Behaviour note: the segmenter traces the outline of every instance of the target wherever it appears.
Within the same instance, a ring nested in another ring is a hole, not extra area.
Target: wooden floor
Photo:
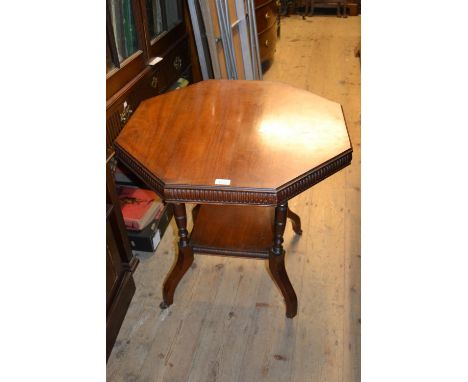
[[[285,317],[283,298],[267,273],[266,261],[205,256],[198,256],[176,291],[174,305],[163,311],[159,308],[163,279],[173,263],[176,246],[176,228],[173,221],[154,256],[141,262],[135,274],[137,290],[107,365],[107,381],[190,381],[194,382],[215,381],[229,382],[286,381],[337,381],[354,382],[360,380],[360,65],[353,52],[360,40],[360,18],[313,17],[304,21],[299,15],[282,19],[281,38],[278,44],[274,63],[264,76],[264,80],[277,80],[303,88],[342,104],[354,150],[352,165],[290,201],[290,207],[301,216],[304,234],[300,237],[294,236],[289,222],[285,233],[286,267],[298,297],[298,315],[292,320]]]

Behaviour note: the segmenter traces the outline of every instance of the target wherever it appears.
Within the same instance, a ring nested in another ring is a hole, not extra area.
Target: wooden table
[[[283,235],[287,218],[291,219],[295,233],[301,234],[300,218],[288,208],[288,200],[350,164],[352,157],[352,150],[341,106],[311,93],[285,84],[263,81],[209,80],[144,101],[135,112],[116,141],[115,148],[118,159],[167,202],[174,204],[174,214],[179,232],[179,251],[175,262],[164,283],[162,309],[172,305],[176,287],[193,262],[194,253],[268,259],[270,272],[285,300],[287,317],[293,318],[297,313],[297,298],[286,271],[284,262]],[[197,203],[194,213],[194,229],[188,235],[185,203]]]

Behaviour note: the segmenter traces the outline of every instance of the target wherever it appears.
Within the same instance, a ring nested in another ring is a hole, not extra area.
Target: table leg
[[[179,237],[178,252],[177,258],[164,283],[163,290],[163,302],[161,302],[160,306],[163,310],[172,304],[175,290],[178,284],[193,262],[194,258],[193,251],[189,244],[187,226],[187,220],[185,204],[174,204],[174,213],[176,224],[177,224]]]
[[[269,267],[272,276],[281,291],[286,303],[286,316],[289,318],[293,318],[297,313],[297,297],[287,274],[284,261],[285,252],[282,246],[288,208],[286,203],[277,206],[275,210],[274,241],[273,245],[269,253]]]
[[[307,15],[308,15],[309,4],[310,0],[305,0],[304,5],[304,13],[302,18],[305,20]]]
[[[300,217],[288,208],[287,213],[287,218],[289,218],[291,220],[293,229],[296,234],[301,235],[302,235],[301,222]]]
[[[201,206],[202,205],[198,204],[192,209],[192,221],[194,225],[195,223],[195,221]]]

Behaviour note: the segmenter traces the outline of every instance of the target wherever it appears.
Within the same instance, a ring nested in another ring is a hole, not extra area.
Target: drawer
[[[115,100],[106,109],[106,148],[111,148],[113,143],[126,123],[143,99],[157,95],[157,89],[152,88],[151,85],[154,70],[150,68],[145,68],[138,76],[134,84],[127,88],[123,88],[123,90]]]
[[[164,78],[166,82],[165,86],[161,91],[166,91],[168,87],[174,83],[178,78],[182,76],[183,72],[186,70],[190,63],[189,50],[188,40],[185,38],[173,46],[172,46],[165,56],[163,62],[161,62],[161,69],[160,76]]]
[[[258,36],[259,40],[260,56],[262,62],[273,59],[274,54],[276,49],[277,33],[277,28],[275,23],[266,30]]]
[[[114,141],[117,137],[125,124],[128,120],[135,109],[135,107],[132,103],[129,92],[126,92],[113,103],[113,105],[106,110],[106,149],[112,149],[112,145]]]
[[[139,99],[133,98],[133,103],[138,104],[143,100],[160,94],[164,92],[179,78],[190,63],[188,52],[189,52],[188,39],[184,38],[170,48],[164,55],[162,61],[153,68],[151,70],[132,92]]]
[[[147,99],[157,95],[163,92],[169,85],[168,81],[164,75],[162,75],[164,68],[161,62],[161,66],[157,65],[153,68],[144,76],[142,80],[138,82],[134,88],[131,93],[131,100],[134,105],[138,105],[143,100]]]
[[[267,4],[266,4],[261,7],[257,8],[255,12],[256,14],[257,32],[260,34],[270,27],[275,24],[277,20],[278,8],[275,1],[273,1]]]

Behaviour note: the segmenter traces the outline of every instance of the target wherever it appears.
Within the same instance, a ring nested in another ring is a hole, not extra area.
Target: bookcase
[[[142,100],[165,93],[180,76],[192,83],[202,80],[196,54],[186,2],[182,0],[106,0],[106,289],[106,301],[107,359],[108,359],[129,305],[136,289],[133,275],[138,263],[132,252],[123,222],[113,176],[116,164],[113,149],[113,142]]]
[[[138,260],[132,256],[132,252],[127,238],[119,203],[112,177],[111,160],[111,156],[106,162],[106,315],[107,359],[109,356],[112,348],[129,305],[136,289],[132,274],[138,264]]]

